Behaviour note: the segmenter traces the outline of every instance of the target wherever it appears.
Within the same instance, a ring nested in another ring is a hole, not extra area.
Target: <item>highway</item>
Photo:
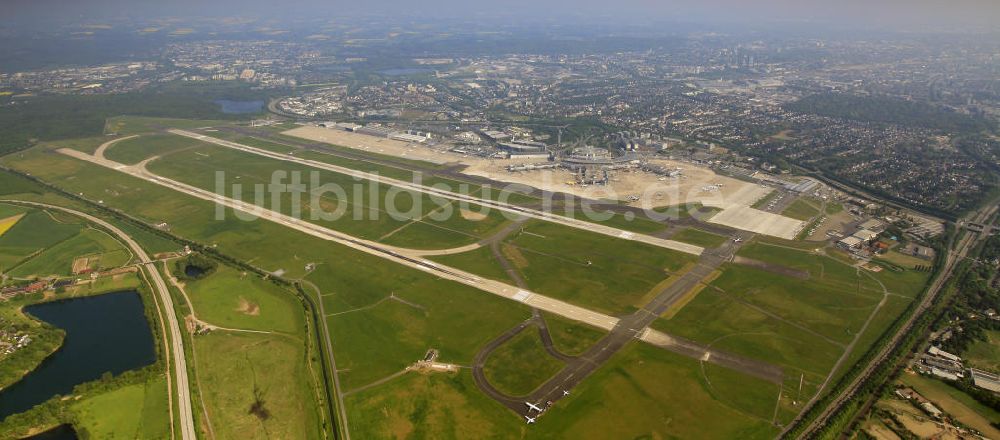
[[[190,389],[188,380],[186,356],[181,333],[171,297],[166,284],[156,267],[155,263],[141,247],[128,235],[113,225],[99,218],[74,210],[62,207],[40,203],[11,200],[9,202],[62,211],[85,219],[106,229],[127,244],[134,254],[146,268],[152,282],[153,289],[160,298],[171,338],[170,348],[174,362],[174,381],[176,385],[179,416],[181,427],[180,433],[183,440],[197,440],[191,405]]]
[[[426,194],[431,196],[460,202],[476,204],[516,215],[548,221],[571,227],[618,238],[637,241],[664,248],[699,256],[705,248],[675,241],[623,230],[605,225],[589,222],[508,203],[426,186],[387,177],[372,173],[360,171],[327,163],[275,152],[184,130],[170,129],[170,133],[191,138],[244,152],[343,174],[353,177]]]
[[[954,269],[981,237],[972,233],[967,233],[960,241],[956,251],[949,250],[940,274],[934,279],[921,300],[917,308],[877,354],[850,383],[816,418],[811,421],[798,437],[800,439],[808,438],[825,425],[854,395],[879,365],[886,361],[903,338],[911,331],[914,324],[931,306],[945,284],[950,278]],[[807,404],[802,411],[786,428],[779,436],[783,437],[800,422],[802,417],[815,405],[820,397],[818,393]],[[990,206],[974,213],[970,221],[983,222],[997,211],[997,206]]]

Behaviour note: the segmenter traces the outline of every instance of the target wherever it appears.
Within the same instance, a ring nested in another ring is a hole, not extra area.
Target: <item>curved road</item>
[[[71,209],[53,205],[15,200],[1,200],[6,202],[22,204],[49,209],[59,210],[85,219],[106,229],[126,243],[140,261],[142,265],[146,266],[155,291],[164,305],[167,325],[169,329],[171,338],[171,344],[170,348],[174,359],[174,374],[177,387],[179,415],[181,426],[181,439],[186,440],[197,440],[192,412],[186,360],[180,329],[168,288],[159,272],[155,267],[155,263],[143,249],[128,235],[113,225],[94,216]]]

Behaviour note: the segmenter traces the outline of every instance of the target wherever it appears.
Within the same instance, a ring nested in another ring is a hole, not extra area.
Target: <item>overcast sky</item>
[[[7,19],[35,19],[40,18],[73,19],[128,16],[138,18],[162,16],[247,16],[316,18],[327,14],[332,18],[354,12],[377,12],[400,15],[439,16],[448,18],[496,16],[505,18],[577,20],[581,17],[598,19],[606,16],[626,21],[631,17],[637,20],[728,22],[824,22],[854,27],[881,28],[913,28],[926,27],[958,29],[972,27],[1000,30],[1000,0],[491,0],[354,0],[347,2],[340,0],[0,0],[0,15]]]

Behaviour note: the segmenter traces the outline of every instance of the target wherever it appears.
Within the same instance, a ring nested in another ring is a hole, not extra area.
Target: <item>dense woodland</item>
[[[171,83],[150,88],[143,92],[107,95],[44,95],[22,98],[0,97],[0,155],[30,146],[33,142],[99,135],[103,133],[105,121],[108,117],[124,115],[197,119],[244,119],[246,115],[224,114],[214,101],[222,99],[235,100],[265,100],[273,91],[252,90],[248,85],[215,83],[199,84]]]
[[[866,96],[836,93],[825,93],[808,96],[786,106],[790,110],[799,112],[866,122],[886,123],[940,130],[955,133],[972,133],[994,128],[994,124],[987,119],[959,113],[943,107],[886,96]]]

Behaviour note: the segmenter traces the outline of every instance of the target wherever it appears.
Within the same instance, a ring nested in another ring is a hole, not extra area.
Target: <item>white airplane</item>
[[[533,410],[533,411],[542,412],[543,409],[537,405],[529,402],[525,402],[525,403],[529,408],[529,412]]]
[[[532,418],[532,417],[525,416],[527,423],[527,424],[531,424],[535,423],[536,418]]]
[[[742,242],[742,238],[741,237],[737,237],[732,240],[736,243],[738,243]]]
[[[563,396],[567,396],[570,395],[570,391],[566,390],[562,390]]]

